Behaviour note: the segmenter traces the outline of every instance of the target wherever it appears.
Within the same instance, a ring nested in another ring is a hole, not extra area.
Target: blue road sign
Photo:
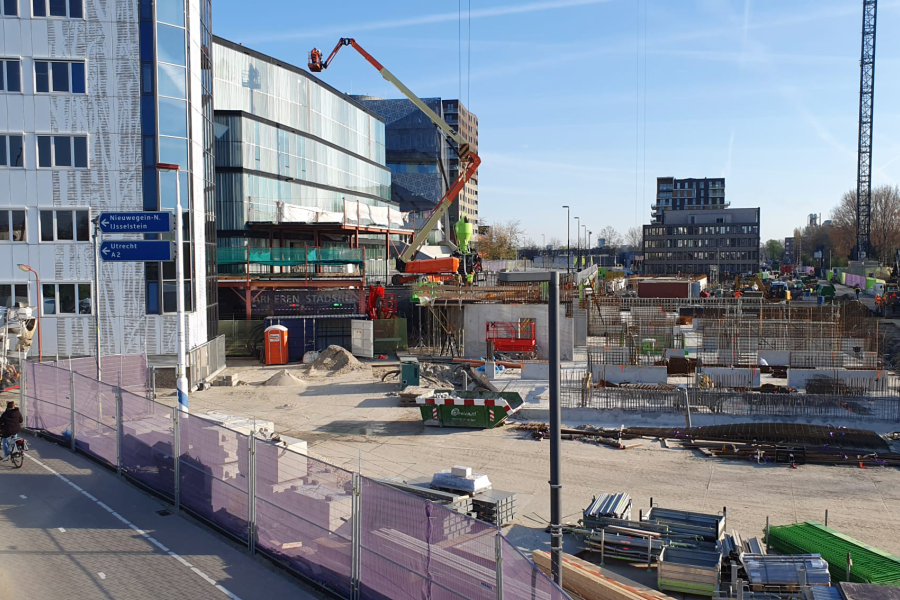
[[[169,212],[106,212],[100,214],[99,219],[100,230],[104,233],[167,233],[174,230],[174,215]]]
[[[100,253],[103,261],[123,261],[144,262],[167,261],[173,260],[175,246],[174,242],[168,241],[103,241],[100,246]]]

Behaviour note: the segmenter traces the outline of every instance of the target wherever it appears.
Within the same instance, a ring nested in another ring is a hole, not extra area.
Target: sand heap
[[[265,386],[276,387],[285,387],[300,388],[300,391],[306,389],[307,383],[286,370],[281,370],[267,380],[264,384]]]
[[[366,369],[367,366],[359,361],[349,352],[345,349],[339,346],[331,345],[319,354],[318,358],[311,364],[311,370],[326,373],[332,375],[340,375],[360,370]]]

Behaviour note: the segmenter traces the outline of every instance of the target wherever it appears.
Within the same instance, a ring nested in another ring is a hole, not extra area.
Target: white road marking
[[[25,455],[31,460],[59,478],[66,483],[77,489],[83,494],[94,502],[145,538],[151,543],[178,561],[201,577],[232,600],[241,600],[241,599],[179,555],[171,551],[154,538],[138,528],[101,501],[73,483],[67,478],[56,471],[46,464],[30,455]],[[104,573],[97,573],[102,580],[106,577]],[[65,532],[64,528],[60,527],[58,531]]]
[[[27,496],[23,495],[20,495],[20,498],[25,499],[27,499]]]

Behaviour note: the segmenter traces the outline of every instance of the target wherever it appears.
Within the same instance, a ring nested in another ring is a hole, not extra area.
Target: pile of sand
[[[363,364],[344,348],[335,345],[331,345],[319,354],[315,361],[311,365],[311,371],[325,372],[334,375],[340,375],[360,370],[366,369],[367,365]]]
[[[264,386],[300,388],[300,391],[306,389],[307,384],[301,379],[286,370],[281,370],[264,382]]]

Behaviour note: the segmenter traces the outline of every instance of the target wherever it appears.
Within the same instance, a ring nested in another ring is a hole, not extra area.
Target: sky
[[[762,239],[787,237],[814,212],[826,218],[843,193],[856,187],[862,1],[856,0],[468,0],[433,2],[417,0],[310,2],[266,0],[248,11],[246,2],[216,0],[213,17],[214,34],[303,67],[313,45],[329,52],[340,37],[352,37],[420,97],[460,98],[479,118],[479,210],[486,223],[519,220],[527,238],[539,243],[566,238],[566,204],[571,206],[573,245],[576,215],[595,235],[608,224],[623,232],[649,222],[657,177],[726,177],[726,200],[734,207],[760,207]],[[873,185],[900,183],[900,76],[900,37],[887,34],[900,27],[900,0],[881,0],[878,7],[873,142]],[[344,92],[399,98],[399,93],[356,53],[346,48],[321,78]]]

